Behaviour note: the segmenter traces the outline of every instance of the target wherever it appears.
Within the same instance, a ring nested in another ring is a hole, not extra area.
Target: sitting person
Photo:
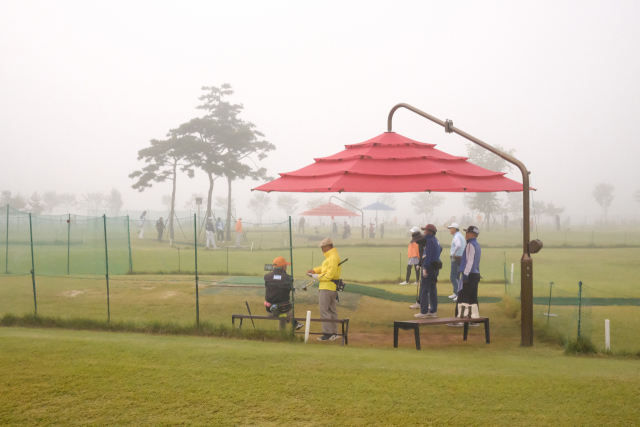
[[[290,301],[290,293],[293,289],[293,278],[286,273],[287,266],[292,264],[286,261],[284,257],[277,257],[273,262],[274,269],[264,276],[265,284],[265,306],[270,317],[281,317],[280,322],[280,329],[284,330],[293,316],[293,306]],[[300,329],[305,324],[297,322],[296,329]]]

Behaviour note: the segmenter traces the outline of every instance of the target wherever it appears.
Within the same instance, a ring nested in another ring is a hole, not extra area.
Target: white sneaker
[[[438,313],[427,313],[427,317],[432,318],[436,318],[438,317],[437,314]]]
[[[457,295],[455,294],[450,295],[448,298],[453,299],[457,297]]]
[[[456,295],[452,300],[452,301],[457,302],[458,298]]]
[[[400,285],[405,285],[409,284],[405,281],[404,281],[400,283],[398,284]]]
[[[335,335],[332,335],[329,339],[330,341],[334,341],[340,339],[340,337],[339,336],[334,334]]]
[[[418,285],[418,282],[414,282],[411,284],[415,285]]]
[[[410,304],[409,308],[414,309],[420,309],[421,307],[419,303],[415,303],[411,305]]]
[[[432,316],[428,313],[424,314],[420,313],[418,313],[414,315],[414,317],[419,318],[429,318]]]

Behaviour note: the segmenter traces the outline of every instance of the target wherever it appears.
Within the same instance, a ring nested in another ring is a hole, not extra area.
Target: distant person
[[[145,229],[146,217],[147,212],[145,211],[144,210],[139,219],[139,239],[144,239],[144,233]]]
[[[503,218],[503,224],[504,228],[507,228],[508,226],[508,216],[506,213]]]
[[[242,222],[242,218],[238,218],[237,222],[235,226],[236,236],[236,247],[241,247],[241,242],[243,230]]]
[[[384,224],[385,223],[381,223],[380,230],[381,238],[385,237],[384,236],[385,229]]]
[[[459,230],[459,225],[454,222],[451,226],[447,227],[453,236],[451,247],[450,255],[451,267],[450,278],[453,288],[453,294],[448,297],[454,300],[452,301],[457,301],[458,295],[459,269],[462,256],[466,242]]]
[[[559,231],[560,231],[561,227],[560,221],[560,217],[557,213],[555,216],[556,230]]]
[[[351,233],[351,228],[347,221],[344,221],[342,239],[345,239],[349,237]]]
[[[442,264],[440,260],[440,255],[442,251],[441,245],[436,237],[437,229],[434,224],[429,224],[422,230],[425,230],[426,243],[422,259],[422,274],[420,286],[420,300],[421,312],[413,315],[418,318],[433,318],[437,317],[437,309],[438,305],[437,296],[437,280]]]
[[[286,273],[287,267],[292,264],[288,262],[282,257],[276,257],[273,262],[273,270],[264,276],[265,286],[265,306],[270,317],[280,317],[279,326],[282,331],[286,328],[286,324],[290,322],[293,315],[293,306],[290,301],[290,296],[293,289],[293,278]],[[305,324],[296,322],[296,329],[300,329]]]
[[[480,270],[481,248],[477,240],[479,233],[479,229],[474,226],[470,226],[465,230],[466,234],[466,244],[459,269],[462,274],[462,279],[458,287],[458,299],[457,303],[458,313],[458,317],[464,317],[475,318],[479,317],[478,298],[478,286],[480,278]],[[449,326],[464,326],[460,323],[446,324]],[[479,323],[470,323],[469,326],[479,326]]]
[[[160,217],[156,223],[156,227],[158,234],[158,241],[160,242],[162,241],[163,233],[166,227],[165,226],[163,219],[163,217]]]
[[[415,270],[416,279],[414,284],[418,284],[420,277],[420,269],[419,264],[420,260],[419,253],[419,246],[413,239],[421,236],[422,234],[416,226],[410,230],[412,239],[408,246],[408,258],[409,258],[406,271],[406,277],[404,282],[398,283],[401,285],[408,285],[409,283],[412,272],[412,270]]]
[[[333,216],[331,217],[332,221],[332,229],[331,234],[334,235],[334,234],[337,235],[338,233],[338,227],[336,222]]]
[[[322,318],[338,319],[337,310],[337,299],[338,295],[336,282],[340,280],[341,276],[340,257],[330,238],[324,238],[319,245],[325,257],[321,266],[308,271],[307,274],[320,280],[319,285],[319,308],[321,320]],[[322,341],[332,341],[338,339],[338,328],[336,323],[322,322],[322,327],[323,335],[317,340]]]
[[[375,227],[373,223],[371,222],[370,221],[369,228],[369,237],[371,238],[375,238]]]
[[[206,240],[206,248],[209,248],[210,243],[214,249],[217,247],[215,241],[215,230],[212,217],[209,217],[205,226]]]
[[[305,234],[305,218],[303,217],[301,217],[298,223],[298,227],[299,227],[298,231],[299,235],[302,230],[302,234]]]
[[[218,217],[215,226],[216,233],[218,241],[219,242],[223,242],[224,240],[224,224],[220,217]]]

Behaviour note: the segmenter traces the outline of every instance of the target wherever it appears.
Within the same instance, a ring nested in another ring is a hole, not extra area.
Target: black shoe
[[[333,335],[323,335],[320,337],[316,339],[319,341],[328,341],[332,340]]]

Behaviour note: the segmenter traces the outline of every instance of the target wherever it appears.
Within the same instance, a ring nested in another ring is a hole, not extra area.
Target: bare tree
[[[264,215],[270,208],[271,199],[268,197],[268,193],[261,192],[257,192],[253,194],[253,195],[248,204],[249,209],[255,213],[258,220],[258,223],[262,224],[262,219]]]
[[[55,191],[48,191],[43,193],[44,211],[46,213],[52,213],[59,204],[60,206],[60,201],[58,196]]]
[[[419,215],[425,215],[428,222],[430,219],[434,212],[436,207],[441,205],[445,200],[444,196],[431,193],[422,192],[415,195],[412,200],[411,203],[414,208],[414,212]]]
[[[357,196],[354,194],[350,194],[345,197],[345,202],[349,204],[342,203],[344,207],[351,210],[353,206],[357,207],[363,206],[362,205],[362,201],[361,197]],[[351,206],[347,205],[350,204]]]
[[[95,191],[97,192],[88,192],[81,195],[81,199],[80,204],[83,207],[88,210],[96,211],[100,209],[103,205],[105,201],[105,196],[103,192]]]
[[[215,197],[215,205],[216,207],[221,209],[225,209],[229,206],[228,199],[229,198],[225,197],[224,197],[219,196]],[[232,198],[230,203],[231,209],[235,209],[235,199]]]
[[[507,200],[504,206],[505,210],[512,215],[514,221],[517,221],[520,217],[522,213],[523,209],[522,210],[523,198],[522,193],[514,192],[510,192],[512,193],[508,193]]]
[[[287,217],[291,216],[296,209],[299,202],[298,198],[288,194],[280,195],[277,200],[277,207],[286,213]]]
[[[307,201],[306,206],[307,209],[309,210],[327,203],[325,197],[319,196],[321,197],[316,197],[311,199]]]
[[[120,192],[114,188],[113,188],[109,194],[109,195],[105,197],[105,204],[108,210],[114,211],[115,215],[113,216],[118,216],[123,204],[122,196]]]
[[[205,194],[201,192],[199,193],[192,193],[191,196],[188,201],[184,204],[185,209],[197,210],[196,198],[198,198],[205,199],[204,195]]]
[[[595,187],[592,194],[598,204],[601,206],[605,221],[607,220],[607,216],[608,210],[614,197],[613,195],[614,187],[613,185],[605,183],[598,183]]]
[[[166,194],[162,196],[161,201],[164,207],[165,206],[168,212],[169,211],[171,210],[172,197],[171,194]]]
[[[76,205],[77,204],[76,199],[76,195],[71,193],[63,193],[58,196],[58,199],[61,205],[64,206],[65,212],[69,214],[71,207]]]

